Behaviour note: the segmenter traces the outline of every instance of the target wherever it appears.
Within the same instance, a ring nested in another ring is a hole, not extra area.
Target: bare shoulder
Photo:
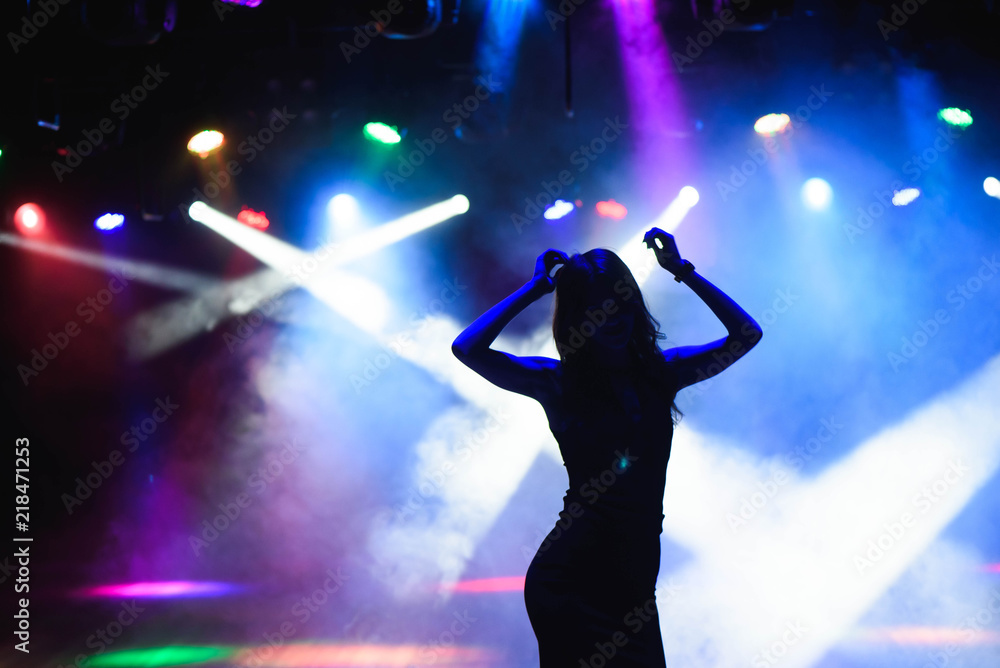
[[[501,351],[489,349],[469,355],[455,353],[459,360],[488,381],[503,389],[534,398],[543,403],[558,394],[561,371],[561,364],[559,360],[542,356],[518,356]]]

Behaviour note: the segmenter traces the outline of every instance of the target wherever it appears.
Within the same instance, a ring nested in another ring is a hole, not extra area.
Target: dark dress
[[[538,640],[541,668],[632,667],[666,667],[655,600],[655,586],[659,568],[664,484],[673,431],[670,408],[678,387],[670,379],[654,381],[633,375],[628,383],[635,388],[634,394],[593,391],[567,391],[544,407],[570,478],[559,520],[539,548],[526,573],[524,596],[529,619]]]

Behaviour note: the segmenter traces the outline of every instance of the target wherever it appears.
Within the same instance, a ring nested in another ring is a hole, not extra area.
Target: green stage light
[[[973,119],[969,111],[956,108],[946,108],[940,110],[937,115],[939,119],[951,125],[961,127],[967,127],[973,123]]]
[[[396,127],[387,125],[380,122],[369,122],[364,127],[364,134],[369,140],[385,144],[395,144],[401,142],[401,136],[398,132]]]
[[[175,646],[169,647],[126,650],[89,657],[82,665],[86,668],[150,668],[188,665],[213,662],[223,662],[235,655],[234,648],[211,646]]]

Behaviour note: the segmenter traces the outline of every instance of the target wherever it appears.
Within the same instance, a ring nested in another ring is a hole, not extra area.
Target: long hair
[[[597,288],[608,294],[614,294],[617,307],[633,316],[632,334],[627,346],[630,355],[632,371],[644,375],[660,385],[664,375],[673,375],[669,364],[665,361],[658,341],[667,337],[659,329],[659,322],[650,313],[632,273],[618,255],[607,249],[599,248],[569,257],[568,262],[559,271],[556,280],[553,334],[564,370],[572,381],[589,389],[607,389],[602,370],[594,358],[592,337],[603,312],[601,305],[587,303],[587,294],[590,288]],[[673,401],[671,407],[672,422],[676,425],[683,415]]]

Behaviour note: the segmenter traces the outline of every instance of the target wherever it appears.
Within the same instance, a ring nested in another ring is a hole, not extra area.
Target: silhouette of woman
[[[655,586],[659,568],[664,484],[674,425],[681,416],[673,400],[680,389],[719,374],[760,341],[763,332],[754,319],[680,257],[673,236],[654,227],[643,238],[661,266],[690,287],[720,319],[729,335],[705,345],[659,349],[658,321],[651,316],[631,272],[615,253],[600,248],[570,257],[552,248],[538,257],[532,279],[479,318],[457,337],[451,348],[458,359],[498,387],[537,399],[544,409],[567,469],[569,484],[560,518],[539,548],[527,571],[524,594],[529,619],[538,641],[541,668],[662,667],[666,665],[655,598]],[[515,356],[489,348],[503,328],[524,308],[554,289],[556,298],[553,332],[560,359]]]

